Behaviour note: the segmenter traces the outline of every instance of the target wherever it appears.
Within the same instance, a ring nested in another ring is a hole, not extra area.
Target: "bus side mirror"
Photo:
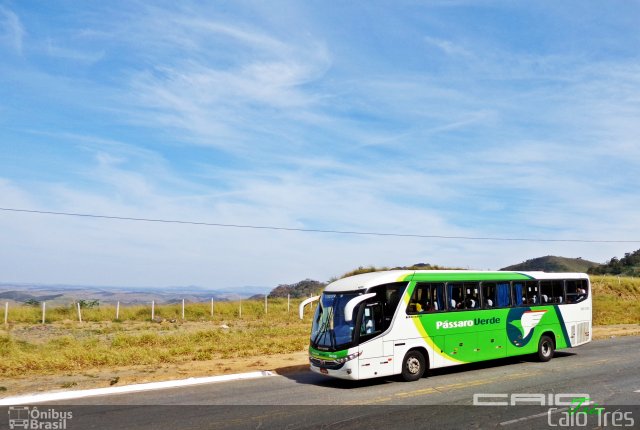
[[[304,306],[305,306],[310,303],[319,299],[321,297],[319,296],[315,296],[304,300],[299,306],[299,318],[302,319],[303,319],[304,311]]]
[[[345,311],[345,322],[352,322],[352,316],[354,308],[360,303],[372,297],[376,296],[376,293],[369,293],[362,295],[358,296],[350,300],[345,306],[344,313]]]

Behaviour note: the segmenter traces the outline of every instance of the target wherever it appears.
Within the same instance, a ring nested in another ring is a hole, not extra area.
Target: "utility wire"
[[[494,241],[550,242],[591,243],[640,243],[640,240],[604,240],[582,239],[554,239],[498,237],[455,236],[441,235],[413,234],[359,231],[339,230],[312,229],[272,226],[233,224],[176,220],[111,216],[106,215],[47,211],[22,209],[14,208],[4,208],[0,207],[0,211],[22,213],[52,215],[101,219],[174,224],[218,227],[225,228],[235,228],[303,232],[370,236],[393,237],[423,238],[436,239],[465,240]]]

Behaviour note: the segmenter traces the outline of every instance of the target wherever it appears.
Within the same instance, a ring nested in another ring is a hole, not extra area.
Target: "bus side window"
[[[526,281],[524,285],[523,292],[523,305],[536,305],[540,304],[540,300],[538,292],[539,290],[538,281]]]
[[[426,299],[428,292],[428,284],[418,283],[415,287],[407,308],[407,314],[414,314],[422,312],[422,302]]]
[[[418,314],[437,311],[444,309],[444,283],[418,283],[411,298],[407,311],[408,314]]]
[[[483,309],[490,309],[496,306],[497,303],[496,298],[496,283],[491,283],[483,282],[481,287],[482,291],[483,303]]]
[[[479,287],[477,283],[465,283],[465,292],[464,309],[475,309],[480,307],[480,300]]]
[[[577,297],[577,281],[573,280],[566,280],[565,283],[565,296],[568,304],[569,303],[576,303]]]
[[[367,304],[363,311],[363,317],[360,332],[361,336],[370,335],[378,333],[382,331],[383,322],[382,313],[382,307],[380,303]]]
[[[575,301],[578,302],[585,300],[588,296],[589,292],[588,291],[589,288],[588,281],[583,279],[578,281],[578,299]]]
[[[430,291],[429,300],[427,303],[426,312],[430,312],[441,311],[445,309],[445,293],[444,295],[445,287],[445,283],[434,283],[430,285]]]
[[[509,307],[511,303],[510,296],[510,287],[509,283],[483,282],[482,285],[483,307],[485,309]]]
[[[463,295],[463,284],[447,284],[447,290],[448,294],[447,307],[450,310],[455,310],[462,309],[463,305],[464,296]]]
[[[545,304],[551,303],[560,304],[564,303],[564,294],[563,281],[557,281],[542,281],[540,284],[542,302]]]
[[[500,283],[496,285],[496,299],[497,303],[495,306],[500,308],[507,307],[511,306],[511,300],[509,291],[510,291],[510,283]]]
[[[404,291],[408,283],[394,283],[392,284],[388,284],[384,286],[384,292],[383,297],[385,318],[392,318],[401,300]]]
[[[586,280],[566,280],[565,283],[565,295],[567,303],[577,303],[582,301],[586,299],[587,295],[587,291],[588,285]]]
[[[521,306],[526,305],[525,301],[526,299],[524,295],[524,288],[523,283],[519,282],[515,282],[512,289],[513,294],[514,304],[516,306]]]

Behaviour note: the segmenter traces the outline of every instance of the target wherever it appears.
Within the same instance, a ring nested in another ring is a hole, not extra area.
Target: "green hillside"
[[[640,276],[640,249],[631,253],[625,253],[624,257],[620,259],[614,257],[607,263],[603,265],[599,265],[590,269],[588,273],[595,274],[624,275],[627,276]]]
[[[500,270],[511,271],[533,271],[556,272],[577,272],[581,273],[586,272],[590,269],[599,266],[601,264],[579,258],[570,258],[555,256],[546,256],[528,260],[524,262],[506,267],[505,267]]]
[[[282,284],[273,289],[269,294],[269,297],[274,298],[286,298],[288,295],[292,298],[304,298],[320,294],[326,285],[325,283],[309,279],[306,279],[294,284]]]

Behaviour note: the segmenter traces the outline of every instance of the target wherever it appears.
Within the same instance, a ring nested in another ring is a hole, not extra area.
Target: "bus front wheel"
[[[540,361],[545,362],[549,361],[553,357],[554,353],[554,343],[552,339],[548,336],[545,335],[540,338],[538,348],[538,357]]]
[[[408,352],[405,356],[403,360],[402,375],[401,373],[403,379],[408,382],[419,380],[424,374],[426,370],[426,361],[424,355],[420,351],[414,350]]]

